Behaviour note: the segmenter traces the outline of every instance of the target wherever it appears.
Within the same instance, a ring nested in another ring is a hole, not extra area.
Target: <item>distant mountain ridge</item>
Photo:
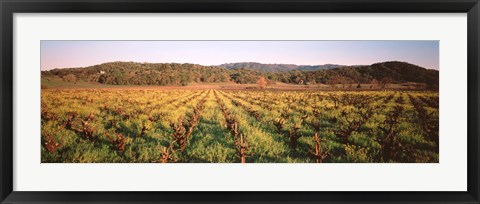
[[[317,70],[330,69],[340,67],[345,67],[346,65],[329,64],[319,65],[306,65],[284,64],[267,64],[255,62],[239,62],[235,63],[227,63],[216,66],[228,69],[241,69],[239,68],[248,69],[253,69],[268,72],[293,71],[291,70]]]
[[[404,83],[408,82],[423,83],[434,87],[438,87],[439,81],[439,71],[424,68],[407,62],[390,61],[377,63],[370,65],[348,66],[334,65],[332,69],[325,65],[325,69],[318,69],[314,66],[303,66],[279,64],[273,64],[269,67],[259,63],[237,64],[233,63],[222,66],[204,66],[196,64],[162,63],[113,62],[80,68],[73,68],[55,69],[41,72],[42,80],[62,80],[68,82],[96,82],[104,84],[119,85],[187,85],[190,83],[204,83],[233,82],[243,84],[249,84],[256,83],[261,75],[271,81],[295,84],[329,84],[334,83],[363,84],[367,84],[388,79],[392,83]],[[285,71],[279,71],[280,68]]]

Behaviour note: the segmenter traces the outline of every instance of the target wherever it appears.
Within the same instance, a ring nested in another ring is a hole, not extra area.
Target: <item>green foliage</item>
[[[51,78],[58,77],[72,81],[73,79],[88,82],[96,82],[104,84],[121,85],[180,85],[185,86],[189,83],[196,82],[200,83],[203,82],[209,83],[216,82],[224,82],[229,81],[229,75],[228,71],[222,68],[202,66],[193,64],[178,64],[174,63],[168,64],[138,63],[132,62],[113,62],[82,68],[73,68],[55,69],[47,71],[42,71],[42,78]]]
[[[353,92],[337,91],[328,92],[314,91],[274,91],[180,90],[78,89],[43,89],[42,93],[41,106],[41,162],[89,163],[104,162],[128,162],[141,163],[164,162],[225,163],[241,162],[252,163],[296,163],[325,162],[330,163],[361,162],[371,162],[434,163],[439,161],[438,140],[438,92],[376,91]]]
[[[389,83],[395,83],[414,82],[427,84],[427,87],[433,89],[438,88],[439,74],[438,70],[430,70],[408,63],[395,61],[372,64],[367,66],[350,66],[330,65],[317,68],[310,66],[284,65],[275,64],[241,63],[226,64],[218,66],[203,66],[195,64],[182,64],[172,63],[168,64],[156,63],[114,62],[81,68],[67,68],[42,71],[42,79],[47,81],[59,79],[72,83],[80,83],[91,82],[113,85],[157,85],[164,86],[168,85],[185,86],[191,83],[202,83],[233,82],[243,84],[255,84],[262,75],[272,82],[279,82],[295,84],[342,84],[342,87],[352,87],[356,84],[366,84],[376,81],[382,82],[382,87],[387,88]]]

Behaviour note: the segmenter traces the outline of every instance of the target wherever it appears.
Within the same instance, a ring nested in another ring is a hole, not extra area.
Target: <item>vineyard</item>
[[[273,91],[251,90],[226,90],[210,89],[206,90],[104,89],[43,89],[41,103],[41,159],[43,163],[358,163],[380,163],[389,162],[412,163],[439,163],[439,97],[437,92],[391,91]]]

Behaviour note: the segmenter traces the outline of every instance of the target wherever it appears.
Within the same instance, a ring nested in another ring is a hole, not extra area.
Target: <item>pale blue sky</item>
[[[47,70],[55,68],[82,67],[115,61],[127,61],[161,63],[191,63],[205,65],[217,65],[225,63],[242,62],[251,62],[304,65],[334,64],[351,65],[367,65],[378,62],[389,61],[404,61],[430,69],[439,69],[439,41],[434,41],[41,41],[41,70]]]

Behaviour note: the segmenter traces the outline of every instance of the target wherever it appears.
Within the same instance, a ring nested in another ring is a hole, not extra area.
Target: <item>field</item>
[[[41,159],[43,163],[240,163],[379,163],[390,162],[413,163],[439,163],[439,99],[438,92],[392,90],[388,91],[330,91],[308,90],[303,91],[202,89],[193,90],[183,89],[107,89],[42,89],[41,110]]]

